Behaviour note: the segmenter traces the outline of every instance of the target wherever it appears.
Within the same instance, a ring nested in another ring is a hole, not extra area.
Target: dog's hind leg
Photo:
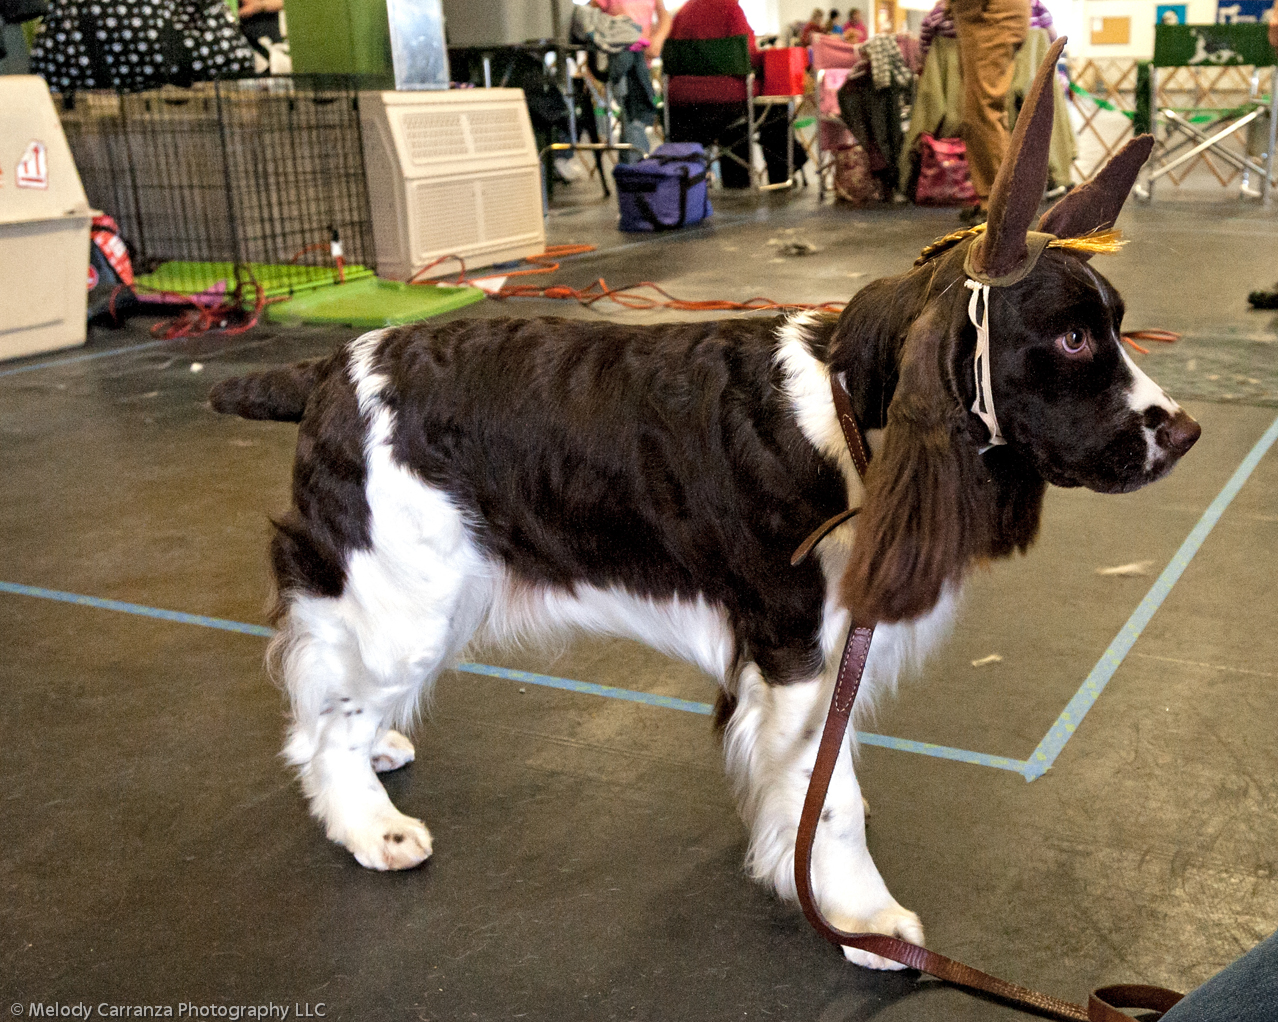
[[[402,869],[417,865],[431,854],[431,836],[422,821],[403,815],[394,807],[374,772],[374,755],[383,753],[390,734],[384,723],[411,683],[407,677],[397,686],[382,685],[366,668],[345,598],[292,597],[277,640],[277,663],[293,707],[284,757],[297,768],[312,813],[324,824],[328,837],[349,849],[363,866],[378,869]]]
[[[431,854],[431,836],[422,822],[397,811],[375,774],[405,765],[415,756],[411,742],[396,730],[411,722],[439,672],[454,661],[474,632],[491,601],[492,584],[486,562],[471,543],[457,511],[441,495],[414,481],[405,480],[404,498],[412,488],[416,521],[407,521],[386,501],[376,501],[371,549],[350,553],[343,590],[337,598],[287,593],[275,661],[292,702],[292,722],[284,756],[297,767],[314,815],[324,824],[328,837],[349,849],[363,866],[376,869],[404,869],[418,865]]]
[[[411,741],[400,732],[389,728],[380,730],[371,750],[371,760],[374,771],[378,773],[391,772],[402,768],[415,759],[415,749]]]
[[[752,876],[775,889],[786,900],[797,901],[794,873],[794,849],[799,820],[834,682],[831,677],[790,685],[767,685],[755,664],[745,666],[738,684],[738,703],[725,733],[726,758],[743,816],[751,832],[746,865]],[[864,805],[847,744],[838,758],[814,844],[812,866],[815,898],[829,921],[844,931],[886,933],[921,945],[924,936],[919,918],[894,900],[873,861],[866,842]],[[857,964],[878,969],[904,968],[884,958],[844,947],[846,957]]]

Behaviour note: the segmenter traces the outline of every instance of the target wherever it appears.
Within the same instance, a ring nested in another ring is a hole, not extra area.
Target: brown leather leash
[[[950,983],[989,995],[1047,1017],[1085,1022],[1132,1022],[1119,1008],[1145,1009],[1162,1014],[1182,998],[1181,994],[1163,988],[1139,985],[1108,986],[1092,993],[1087,1007],[1018,986],[906,941],[880,933],[847,933],[829,924],[816,904],[811,883],[812,849],[834,767],[845,736],[874,635],[874,627],[851,623],[829,710],[802,811],[795,848],[795,872],[798,895],[805,916],[818,933],[836,945],[856,948],[907,966]],[[855,418],[848,392],[832,373],[831,386],[837,417],[858,472],[864,480],[868,465],[868,453]],[[831,530],[854,513],[842,512],[819,527],[795,553],[796,564]]]

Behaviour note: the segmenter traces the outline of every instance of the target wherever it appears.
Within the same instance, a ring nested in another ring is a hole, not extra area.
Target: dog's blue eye
[[[1057,340],[1058,346],[1066,353],[1070,355],[1078,355],[1088,348],[1088,338],[1086,332],[1075,329],[1061,335]]]

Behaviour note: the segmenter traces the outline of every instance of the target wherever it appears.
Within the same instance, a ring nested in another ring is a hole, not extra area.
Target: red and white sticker
[[[37,140],[33,140],[29,144],[16,169],[16,183],[19,188],[48,189],[48,182],[47,152],[45,144]]]

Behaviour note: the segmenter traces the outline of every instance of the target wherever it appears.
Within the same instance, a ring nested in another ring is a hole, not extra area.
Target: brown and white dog
[[[1045,248],[1027,232],[1043,189],[1052,104],[1045,91],[1055,50],[1026,103],[992,202],[987,232],[943,242],[908,273],[867,285],[837,318],[814,315],[631,327],[552,319],[459,321],[369,332],[324,359],[221,382],[212,394],[214,408],[248,417],[300,422],[291,511],[279,523],[271,549],[278,593],[272,651],[293,706],[286,752],[326,833],[370,869],[410,869],[432,854],[428,828],[396,810],[375,775],[414,758],[404,729],[436,678],[473,640],[513,641],[576,630],[634,638],[698,666],[718,682],[728,770],[749,832],[748,871],[792,901],[796,827],[850,614],[878,626],[862,691],[886,690],[946,634],[964,575],[972,562],[1025,550],[1035,538],[1046,483],[1119,493],[1162,477],[1198,438],[1199,426],[1124,354],[1121,298],[1070,240],[1111,227],[1150,145],[1136,139],[1089,185],[1076,189],[1043,216],[1038,228],[1058,239]],[[828,920],[847,931],[878,931],[922,943],[920,920],[893,899],[869,855],[851,748],[843,750],[812,857],[816,898]],[[875,455],[864,487],[846,449],[831,400],[831,376],[843,382]],[[861,516],[833,531],[806,563],[791,568],[790,555],[813,528],[848,506],[861,506]],[[986,281],[988,351],[979,359],[972,289]],[[972,412],[983,368],[998,421]],[[850,960],[878,968],[900,967],[865,952],[844,949]]]

